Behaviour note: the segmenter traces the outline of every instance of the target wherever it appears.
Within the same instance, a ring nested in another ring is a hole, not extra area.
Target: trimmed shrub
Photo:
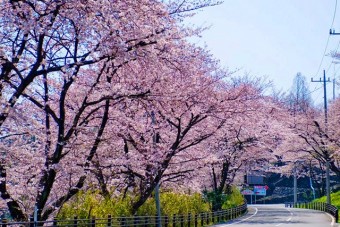
[[[72,218],[76,216],[80,219],[87,219],[93,216],[100,218],[106,218],[110,213],[113,217],[126,216],[130,216],[134,215],[130,212],[132,198],[128,196],[126,198],[116,197],[108,199],[103,198],[98,192],[95,191],[79,192],[73,200],[64,205],[57,216],[60,219]],[[197,213],[210,211],[209,203],[204,201],[199,193],[195,193],[191,195],[171,192],[161,192],[160,195],[162,215],[166,215],[170,216],[174,214],[180,214]],[[138,211],[136,215],[143,216],[152,216],[156,214],[156,207],[154,197],[148,199]]]

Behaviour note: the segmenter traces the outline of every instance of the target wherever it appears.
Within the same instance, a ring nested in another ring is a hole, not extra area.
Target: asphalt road
[[[248,213],[241,217],[232,221],[221,224],[214,225],[217,227],[279,227],[317,227],[340,226],[334,223],[334,218],[326,213],[318,211],[304,209],[290,208],[285,208],[284,205],[248,205]]]

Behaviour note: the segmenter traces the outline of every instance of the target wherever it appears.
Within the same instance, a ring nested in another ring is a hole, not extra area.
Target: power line
[[[326,44],[323,55],[322,56],[318,69],[315,75],[315,77],[318,75],[324,59],[324,57],[328,48],[328,46],[331,33],[332,35],[332,30],[331,31],[329,35],[328,36]],[[331,26],[331,29],[333,28],[333,26],[335,19],[337,8],[337,0],[335,2],[335,6],[333,16],[332,22],[330,28]]]
[[[318,92],[318,93],[313,95],[313,98],[311,97],[314,102],[318,102],[319,99],[320,101],[320,97],[322,93],[321,87],[322,89],[323,87],[323,85],[316,85],[312,91],[309,91],[307,95],[310,95],[316,92]]]
[[[335,74],[337,74],[340,68],[339,66],[335,72]]]
[[[319,90],[323,87],[321,86],[322,87],[314,88],[314,90],[309,92],[308,95],[314,93],[314,92]]]
[[[328,73],[331,67],[331,65],[335,62],[332,61],[329,65],[327,71],[326,69],[326,73]],[[336,49],[334,53],[337,53],[338,50],[340,45],[340,41],[339,41]]]
[[[316,102],[320,101],[323,93],[322,91],[324,90],[320,89],[324,87],[322,86],[320,87],[314,91],[318,91],[316,95],[314,96],[313,100],[317,101]]]
[[[336,0],[335,5],[334,13],[333,16],[331,28],[333,28],[333,26],[336,14],[337,8],[337,0]]]

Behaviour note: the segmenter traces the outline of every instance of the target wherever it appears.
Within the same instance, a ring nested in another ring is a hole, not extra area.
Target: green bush
[[[132,216],[131,209],[130,211],[132,198],[128,197],[124,199],[120,197],[105,199],[96,191],[79,192],[73,200],[64,205],[57,217],[60,219],[70,219],[76,216],[80,219],[87,219],[93,216],[100,218],[106,218],[110,213],[112,217],[127,216]],[[162,215],[166,215],[196,213],[209,211],[209,203],[203,201],[202,197],[198,192],[191,195],[171,192],[161,192],[160,195]],[[149,198],[142,207],[138,210],[137,215],[143,216],[147,215],[151,216],[156,215],[156,207],[154,198]]]
[[[234,186],[232,186],[228,194],[222,193],[224,194],[219,194],[214,191],[204,191],[204,195],[206,200],[211,204],[211,209],[214,210],[226,209],[230,208],[235,207],[244,203],[244,198],[243,196],[238,189]]]
[[[339,208],[340,208],[340,191],[336,192],[331,194],[331,204]],[[325,196],[321,197],[317,199],[316,199],[312,202],[326,202],[327,198],[328,197]]]
[[[89,191],[83,192],[85,191],[80,192],[69,202],[64,205],[57,216],[60,219],[72,219],[76,216],[80,219],[88,219],[94,216],[97,218],[106,218],[109,213],[112,217],[127,216],[132,216],[131,207],[133,197],[129,196],[123,199],[122,197],[113,197],[109,199],[106,199],[101,196],[98,191]],[[168,192],[160,192],[161,208],[161,214],[171,216],[175,214],[182,214],[184,215],[190,213],[194,214],[211,211],[211,201],[203,199],[201,194],[195,193],[190,195],[182,193]],[[230,195],[223,195],[223,203],[222,208],[225,209],[238,206],[244,202],[244,198],[237,188],[233,187]],[[156,215],[156,209],[154,197],[150,197],[137,212],[137,215],[142,216],[151,216]]]
[[[76,216],[80,219],[86,219],[90,218],[94,216],[98,218],[105,218],[110,213],[113,217],[124,216],[131,216],[130,207],[131,202],[130,198],[124,199],[120,198],[108,199],[103,198],[98,192],[94,191],[87,191],[85,192],[81,191],[76,195],[72,201],[64,205],[57,216],[59,219],[63,219],[72,218]]]
[[[201,195],[199,193],[195,193],[191,195],[184,194],[171,192],[164,192],[160,194],[161,206],[161,211],[162,215],[166,215],[170,216],[174,214],[180,214],[197,213],[210,211],[209,204],[203,200]],[[150,198],[137,212],[138,215],[152,215],[156,214],[155,202],[154,198]]]
[[[234,186],[233,185],[231,194],[226,195],[226,199],[222,206],[222,209],[227,209],[238,206],[243,204],[245,200],[244,197],[238,189]]]

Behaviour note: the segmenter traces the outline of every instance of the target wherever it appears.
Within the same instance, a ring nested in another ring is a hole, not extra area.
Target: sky
[[[336,51],[339,46],[340,35],[329,35],[330,27],[340,34],[340,1],[332,0],[224,0],[223,4],[203,9],[187,22],[199,26],[212,26],[202,33],[202,38],[194,41],[201,46],[205,46],[220,62],[222,66],[232,70],[239,69],[238,74],[248,74],[259,77],[265,77],[272,81],[277,90],[288,91],[292,86],[294,77],[299,72],[306,77],[307,81],[320,79],[323,75],[323,70],[326,69],[326,77],[332,80],[337,71],[340,76],[340,64],[332,64],[333,59],[329,56],[332,51]],[[322,103],[323,97],[323,83],[310,82],[309,86],[312,96],[316,103]],[[327,84],[327,97],[332,99],[332,83]],[[337,87],[335,94],[339,94]]]

